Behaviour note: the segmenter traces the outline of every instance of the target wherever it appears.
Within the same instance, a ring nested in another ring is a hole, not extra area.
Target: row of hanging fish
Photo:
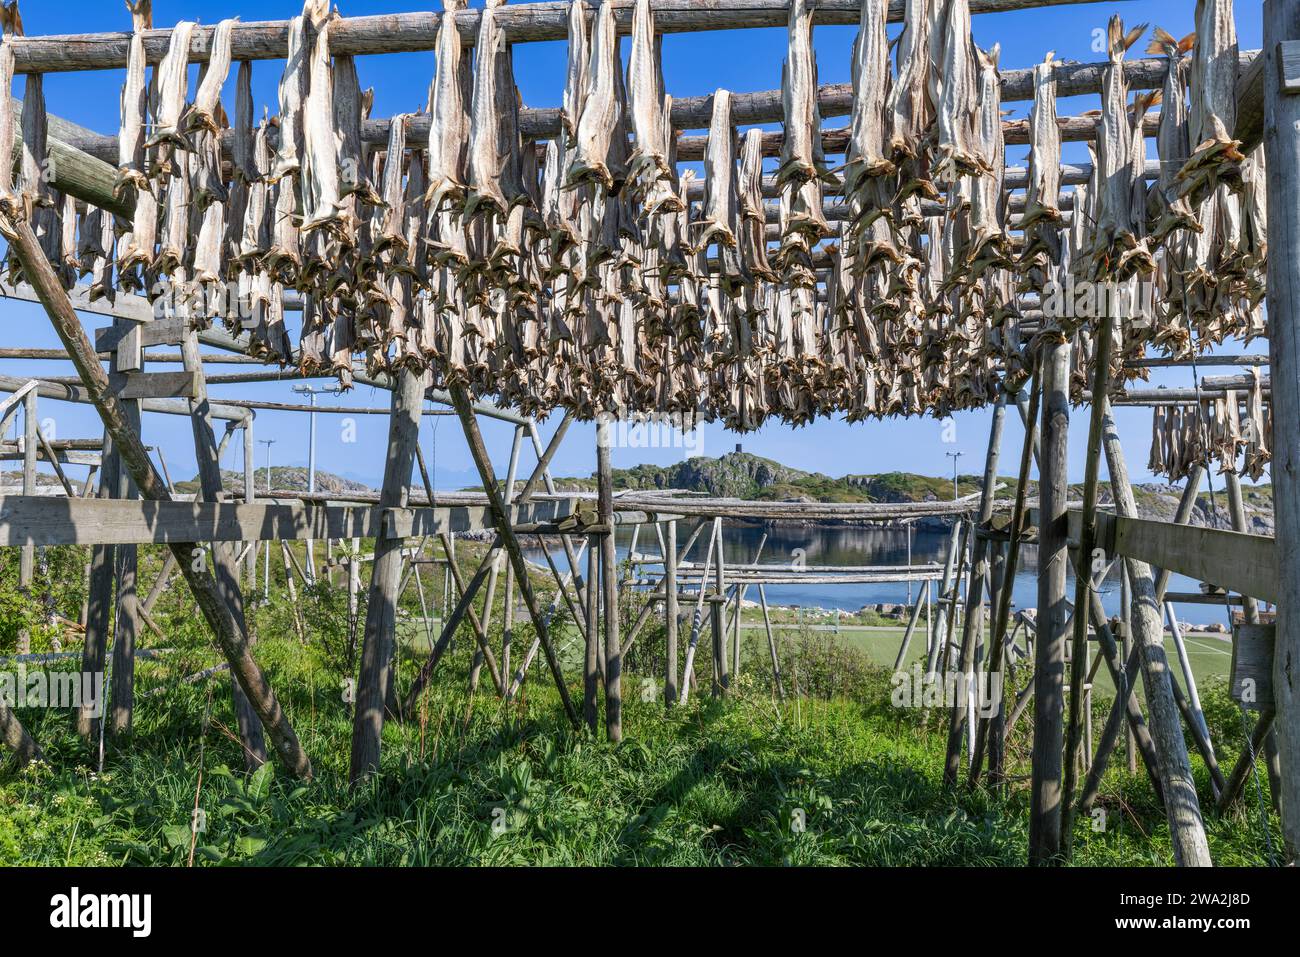
[[[1171,482],[1182,481],[1194,468],[1216,463],[1220,474],[1244,474],[1257,481],[1264,476],[1271,458],[1269,443],[1273,425],[1271,408],[1263,378],[1257,368],[1248,373],[1249,385],[1245,390],[1228,389],[1199,403],[1162,405],[1153,410],[1152,446],[1148,467],[1152,473],[1167,476]]]
[[[46,124],[39,74],[26,76],[17,182],[41,241],[68,284],[88,276],[93,298],[199,289],[190,314],[248,332],[255,354],[312,374],[334,372],[348,386],[357,354],[373,373],[409,365],[531,413],[669,410],[750,430],[772,417],[799,424],[821,415],[945,414],[991,401],[1001,380],[1015,389],[1031,375],[1033,336],[1075,336],[1086,360],[1092,323],[1041,307],[1068,277],[1156,288],[1147,321],[1122,325],[1120,357],[1138,355],[1149,345],[1177,353],[1264,330],[1259,308],[1265,250],[1262,158],[1241,156],[1226,132],[1236,120],[1222,65],[1237,55],[1229,1],[1201,0],[1196,45],[1156,31],[1154,47],[1171,62],[1165,88],[1128,100],[1122,57],[1144,32],[1111,22],[1092,182],[1075,189],[1072,211],[1063,210],[1053,57],[1033,69],[1028,186],[1018,222],[1007,189],[999,52],[973,43],[968,0],[905,0],[902,35],[887,39],[888,0],[863,0],[852,66],[855,93],[841,170],[827,162],[810,0],[790,3],[778,165],[764,174],[773,136],[753,128],[740,135],[730,92],[714,94],[702,178],[681,166],[650,0],[635,2],[626,71],[612,3],[570,2],[568,64],[558,133],[541,144],[524,139],[511,47],[496,14],[503,0],[487,0],[474,47],[464,47],[452,15],[440,21],[428,98],[421,111],[392,117],[382,146],[363,136],[373,105],[351,57],[332,53],[328,0],[309,0],[291,24],[276,116],[255,116],[251,63],[231,59],[232,20],[217,24],[192,100],[188,80],[193,22],[175,25],[164,59],[149,71],[143,34],[152,27],[151,0],[134,0],[118,142],[117,199],[132,215],[81,208],[43,182]],[[1144,118],[1159,104],[1160,177],[1147,189]],[[296,349],[284,317],[288,306],[303,310]],[[0,42],[0,81],[12,80],[12,51]],[[220,95],[232,69],[237,71],[232,111]],[[0,151],[16,136],[0,122]],[[447,15],[463,9],[465,0],[444,0]]]

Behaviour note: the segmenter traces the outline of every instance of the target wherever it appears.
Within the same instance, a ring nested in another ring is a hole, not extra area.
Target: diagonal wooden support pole
[[[506,550],[514,569],[520,591],[541,644],[554,679],[566,714],[575,727],[579,727],[579,718],[573,704],[550,637],[546,621],[537,602],[520,545],[512,525],[512,518],[504,504],[477,421],[469,396],[463,386],[454,386],[449,390],[484,488],[500,541]]]
[[[967,706],[976,691],[975,672],[976,647],[982,638],[984,626],[984,584],[988,569],[988,540],[977,536],[972,549],[972,565],[967,590],[966,615],[964,619],[959,661],[965,693],[951,704],[947,749],[943,779],[945,786],[955,786],[960,772],[962,735],[967,718]],[[1005,392],[1000,390],[994,407],[976,527],[983,527],[992,517],[998,465],[1007,398]]]
[[[209,501],[222,501],[225,497],[220,468],[220,451],[211,422],[210,409],[196,331],[191,330],[184,338],[181,348],[183,366],[188,371],[196,372],[196,395],[190,400],[192,429],[202,497]],[[253,770],[265,763],[267,756],[262,730],[251,704],[237,682],[232,679],[232,692],[237,722],[247,768]],[[215,579],[240,629],[246,631],[245,607],[232,545],[215,543],[212,549]]]
[[[356,694],[351,754],[350,780],[354,784],[379,768],[383,725],[393,675],[396,617],[402,571],[402,538],[381,535],[375,539],[375,549]],[[379,505],[380,509],[402,507],[407,504],[426,386],[424,373],[403,368],[398,373],[392,399],[386,463]]]
[[[1161,782],[1175,859],[1180,866],[1211,866],[1211,861],[1198,799],[1172,686],[1172,679],[1163,644],[1163,633],[1158,600],[1150,567],[1146,562],[1126,558],[1132,584],[1132,616],[1134,637],[1142,657],[1144,682],[1152,736],[1156,746]],[[1117,513],[1123,517],[1136,518],[1137,509],[1109,399],[1102,395],[1094,400],[1104,404],[1102,435]]]
[[[142,496],[150,500],[169,501],[170,495],[156,471],[138,434],[132,429],[74,309],[23,214],[21,203],[11,197],[0,197],[0,231],[10,243],[11,254],[17,256],[83,382],[85,388]],[[311,778],[311,764],[270,685],[250,653],[247,635],[231,612],[211,574],[191,563],[192,543],[176,543],[170,547],[202,613],[237,679],[252,703],[282,763],[294,776]]]

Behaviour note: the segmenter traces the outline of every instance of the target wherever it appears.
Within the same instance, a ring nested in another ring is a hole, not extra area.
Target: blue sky
[[[853,425],[830,419],[796,430],[777,424],[743,437],[709,425],[691,448],[712,456],[736,445],[796,467],[836,475],[898,470],[950,475],[952,463],[945,453],[960,452],[962,472],[982,469],[991,412],[985,410],[960,414],[949,433],[934,419],[892,420]],[[1094,36],[1114,11],[1122,14],[1130,26],[1145,19],[1179,37],[1193,29],[1194,1],[1151,0],[1140,3],[1101,3],[975,16],[973,37],[982,48],[1001,42],[1003,70],[1033,66],[1051,49],[1063,60],[1096,61],[1105,56],[1093,50]],[[720,87],[739,92],[778,89],[785,46],[784,29],[668,35],[663,44],[668,91],[677,97],[707,94]],[[51,75],[44,84],[50,112],[105,134],[117,133],[121,71]],[[435,66],[432,52],[357,58],[361,82],[376,89],[375,116],[418,110],[424,103]],[[383,415],[358,418],[355,443],[344,442],[338,416],[318,419],[318,467],[378,486],[382,474],[387,423]],[[130,30],[130,18],[123,4],[110,0],[27,1],[21,8],[28,35]],[[238,14],[246,21],[289,18],[302,9],[296,0],[154,0],[154,23],[161,28],[186,17],[207,24]],[[517,80],[528,107],[554,107],[561,101],[566,53],[564,42],[521,44],[515,54]],[[455,419],[428,418],[421,433],[427,458],[435,459],[440,489],[476,483],[472,463]],[[178,416],[146,415],[145,441],[163,447],[173,478],[189,478],[196,471],[189,423]],[[275,439],[274,464],[307,464],[307,423],[304,415],[260,412],[256,437]],[[58,347],[43,311],[24,303],[0,303],[0,317],[6,346]],[[818,27],[815,37],[822,83],[848,83],[854,27]],[[1134,480],[1146,480],[1151,415],[1148,410],[1120,409],[1117,413]],[[594,465],[594,427],[574,426],[552,468],[556,475],[589,474]],[[99,436],[102,427],[91,408],[45,401],[40,417],[53,419],[60,438]],[[429,10],[436,0],[343,0],[339,11],[346,16]],[[213,387],[212,396],[298,401],[287,383]],[[1237,26],[1243,50],[1261,46],[1261,6],[1255,2],[1238,5]],[[254,63],[254,96],[274,110],[281,61]],[[1072,421],[1070,468],[1073,479],[1083,478],[1088,412],[1077,409]],[[679,448],[615,449],[614,465],[680,460],[685,453]],[[505,473],[511,427],[485,420],[483,429],[498,470]],[[70,374],[67,363],[0,360],[1,374]],[[1017,416],[1007,416],[1002,472],[1014,472],[1023,436]],[[387,394],[361,386],[345,398],[322,398],[322,404],[387,405]],[[1191,370],[1153,370],[1151,385],[1190,386]],[[1098,107],[1096,96],[1062,99],[1060,114],[1076,114]],[[1083,144],[1066,144],[1066,161],[1086,161]],[[241,468],[241,451],[233,446],[222,463],[226,468]],[[1027,147],[1010,147],[1008,164],[1023,165]],[[558,422],[558,415],[541,428],[545,440]],[[1009,104],[1019,117],[1029,104]],[[265,450],[259,446],[257,464],[265,465]],[[1130,54],[1141,56],[1146,38]],[[1266,351],[1265,343],[1255,343],[1251,351]],[[105,322],[88,318],[88,328]]]

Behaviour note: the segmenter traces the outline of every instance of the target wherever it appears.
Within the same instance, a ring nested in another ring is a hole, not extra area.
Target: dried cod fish
[[[823,154],[816,59],[812,43],[812,8],[807,0],[792,0],[788,24],[788,54],[783,66],[782,87],[785,130],[781,159],[776,176],[777,184],[791,183],[796,187],[807,181],[829,177]]]
[[[858,35],[854,43],[852,79],[854,94],[847,161],[844,173],[845,194],[851,197],[861,195],[868,180],[889,175],[895,172],[895,165],[890,158],[888,117],[886,105],[890,98],[889,42],[886,31],[888,4],[885,0],[863,0]]]
[[[724,247],[736,247],[737,241],[732,225],[739,217],[739,200],[735,181],[736,163],[736,133],[732,118],[732,93],[720,88],[713,96],[713,107],[705,160],[705,200],[703,214],[695,225],[702,230],[694,245],[696,250],[703,250],[715,242]]]
[[[975,148],[973,119],[978,108],[976,50],[970,34],[970,14],[968,0],[947,0],[941,69],[941,94],[938,104],[937,141],[932,174],[939,183],[952,184],[963,176],[982,176],[990,171],[987,163]]]
[[[468,58],[464,56],[454,14],[464,8],[464,0],[444,0],[444,10],[437,37],[437,67],[429,94],[430,127],[428,181],[425,200],[429,215],[441,214],[445,200],[459,201],[463,198],[468,177],[467,158],[469,135],[470,74]]]
[[[930,92],[930,77],[935,68],[930,55],[931,7],[937,0],[904,0],[904,26],[897,45],[897,76],[886,103],[889,125],[888,154],[900,171],[897,202],[901,203],[916,192],[934,199],[938,194],[931,180],[927,154],[929,136],[936,117],[935,104]]]
[[[566,186],[571,187],[587,182],[596,182],[612,192],[625,171],[609,168],[614,135],[622,118],[618,93],[622,67],[618,54],[618,39],[612,4],[602,3],[597,13],[591,39],[591,55],[587,92],[566,177]]]
[[[127,74],[121,95],[121,120],[118,143],[118,172],[114,185],[114,195],[121,198],[129,187],[141,190],[148,189],[148,181],[145,171],[145,154],[144,139],[149,99],[146,84],[146,58],[142,32],[152,28],[152,0],[136,0],[135,4],[127,4],[133,20],[133,33],[129,44]]]
[[[219,132],[218,113],[221,91],[227,79],[231,63],[231,34],[237,18],[221,20],[215,28],[210,48],[210,55],[196,93],[195,101],[186,114],[183,121],[184,130],[189,133],[205,129],[214,133]]]
[[[519,96],[513,73],[513,57],[504,33],[496,25],[495,10],[503,0],[489,0],[481,15],[471,112],[469,151],[469,186],[463,215],[468,222],[481,205],[501,218],[506,215],[514,204],[528,201],[529,197],[523,185],[520,167],[521,143],[518,126]]]
[[[344,219],[340,188],[337,142],[334,125],[334,110],[329,35],[331,21],[327,5],[311,6],[309,27],[313,42],[307,66],[308,74],[307,94],[302,107],[303,134],[300,179],[304,212],[300,232],[305,235],[317,229],[323,229],[340,238],[349,234],[352,228]]]
[[[631,125],[636,147],[630,158],[628,177],[636,186],[647,215],[670,211],[680,202],[673,188],[673,171],[668,164],[671,130],[671,104],[664,91],[661,50],[661,38],[657,38],[649,0],[637,0],[633,21],[633,43],[628,66]]]
[[[975,145],[987,172],[974,180],[971,186],[970,237],[967,258],[972,278],[979,279],[987,268],[1010,266],[1010,242],[1006,229],[1005,188],[1005,145],[1001,120],[1001,80],[998,68],[1000,45],[995,43],[990,51],[976,50],[979,70]]]
[[[1168,66],[1161,94],[1161,109],[1157,140],[1157,153],[1160,158],[1159,178],[1151,194],[1157,205],[1151,235],[1152,245],[1162,245],[1173,232],[1180,230],[1200,231],[1201,227],[1185,197],[1181,195],[1181,182],[1176,178],[1189,158],[1190,147],[1186,87],[1189,63],[1185,55],[1192,47],[1196,35],[1190,34],[1179,42],[1158,26],[1146,51],[1151,54],[1162,54],[1167,58]]]
[[[303,112],[303,106],[309,92],[311,55],[313,47],[310,35],[311,25],[323,22],[328,13],[328,0],[306,0],[301,15],[290,19],[286,61],[278,89],[280,145],[269,177],[274,181],[299,172],[306,146]]]
[[[172,30],[167,52],[157,69],[155,80],[158,89],[156,113],[153,131],[144,144],[150,148],[165,144],[188,150],[190,146],[189,141],[180,128],[186,101],[188,86],[189,53],[195,22],[181,21]]]

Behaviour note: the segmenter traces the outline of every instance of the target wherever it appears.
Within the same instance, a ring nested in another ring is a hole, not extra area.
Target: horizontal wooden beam
[[[126,31],[13,38],[16,73],[48,73],[125,68],[132,34]],[[330,45],[333,55],[364,55],[433,50],[443,15],[433,11],[340,18],[330,26]],[[656,28],[664,34],[786,26],[789,0],[653,0]],[[495,18],[508,43],[563,40],[567,37],[567,2],[516,3],[498,8]],[[290,20],[236,23],[231,36],[232,60],[283,59],[287,54]],[[861,0],[819,0],[813,9],[815,23],[849,25],[859,22]],[[987,13],[1075,4],[1088,0],[969,0],[972,13]],[[193,30],[189,62],[200,63],[209,60],[215,26],[202,25]],[[476,8],[457,12],[455,23],[466,47],[476,43],[482,11]],[[162,60],[170,41],[171,28],[146,31],[143,42],[149,63]],[[611,0],[620,34],[630,32],[634,0]],[[904,0],[890,0],[888,19],[895,23],[903,19]]]
[[[1152,520],[1120,517],[1109,513],[1100,513],[1097,543],[1107,554],[1142,560],[1158,568],[1264,601],[1276,602],[1278,594],[1275,541],[1273,537]],[[1070,511],[1071,538],[1077,540],[1081,515],[1078,509]]]
[[[83,386],[69,383],[60,383],[38,380],[38,393],[41,397],[81,404],[92,404],[89,394]],[[187,399],[147,398],[141,400],[141,411],[188,416],[192,413]],[[211,414],[217,418],[243,422],[253,414],[247,409],[212,402]],[[0,392],[11,392],[23,387],[28,380],[20,377],[0,376]]]
[[[202,374],[200,370],[172,372],[145,372],[131,371],[109,374],[110,390],[120,399],[193,398],[198,395]]]
[[[0,546],[34,545],[151,544],[293,540],[339,538],[407,537],[480,531],[493,528],[488,505],[447,506],[434,508],[383,509],[364,505],[312,505],[297,503],[260,504],[94,499],[36,496],[0,496]],[[541,500],[520,507],[521,521],[552,521],[563,515],[567,506],[558,500]]]

